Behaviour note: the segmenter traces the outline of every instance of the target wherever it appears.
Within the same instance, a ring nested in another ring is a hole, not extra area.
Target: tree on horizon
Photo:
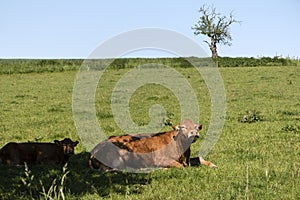
[[[218,58],[217,45],[219,43],[230,46],[232,45],[231,40],[232,42],[232,38],[230,32],[230,26],[235,23],[239,23],[241,22],[236,20],[231,12],[229,16],[223,16],[219,13],[217,12],[215,7],[212,5],[213,6],[202,5],[199,11],[201,15],[199,21],[191,28],[194,30],[194,34],[197,35],[201,34],[204,35],[208,36],[210,38],[210,42],[205,40],[203,42],[207,43],[210,49],[212,54],[212,58]]]

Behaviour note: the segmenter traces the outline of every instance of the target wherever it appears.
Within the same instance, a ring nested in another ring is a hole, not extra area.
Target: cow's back
[[[167,131],[169,132],[165,132],[153,134],[138,134],[130,135],[114,136],[109,138],[108,141],[112,142],[115,145],[122,149],[125,149],[131,152],[140,153],[148,153],[156,151],[171,143],[172,142],[174,137],[177,133],[176,131]]]
[[[63,148],[53,143],[19,143],[11,142],[9,143],[8,143],[1,149],[0,154],[0,162],[4,164],[13,165],[21,165],[25,162],[28,164],[33,164],[56,163],[65,163]]]
[[[35,146],[36,162],[38,164],[44,164],[48,163],[53,164],[64,163],[66,162],[64,153],[63,148],[62,146],[52,143],[30,143],[33,144]],[[28,144],[30,144],[29,142]]]
[[[36,159],[35,151],[35,147],[32,145],[23,145],[19,143],[11,142],[7,144],[1,149],[1,163],[11,165],[21,165],[25,163],[23,162],[30,163],[34,163]]]

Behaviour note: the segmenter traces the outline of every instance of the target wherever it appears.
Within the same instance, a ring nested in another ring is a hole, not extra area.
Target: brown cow
[[[154,168],[177,167],[183,167],[188,166],[188,159],[190,150],[189,148],[191,144],[199,135],[198,131],[202,128],[203,125],[195,124],[189,120],[185,120],[178,125],[171,131],[147,135],[143,134],[139,135],[131,135],[113,136],[101,142],[91,151],[89,159],[89,164],[91,168],[103,170],[129,170]]]
[[[74,147],[79,143],[78,141],[74,142],[70,138],[66,138],[60,141],[54,139],[54,143],[36,143],[38,142],[19,143],[11,142],[5,145],[0,151],[0,163],[11,165],[21,165],[25,162],[28,164],[44,164],[48,163],[55,164],[65,164],[68,160],[70,155],[74,154]]]

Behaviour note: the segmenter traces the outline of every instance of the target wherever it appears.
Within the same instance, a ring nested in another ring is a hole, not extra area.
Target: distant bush
[[[101,67],[109,65],[110,68],[117,69],[131,68],[138,67],[142,67],[143,65],[156,64],[167,65],[165,66],[174,67],[187,68],[196,66],[197,67],[215,66],[222,67],[246,67],[269,66],[295,66],[300,64],[298,60],[294,60],[287,58],[282,58],[276,57],[272,58],[268,57],[257,58],[249,57],[251,58],[241,57],[234,58],[228,57],[221,57],[214,59],[209,58],[187,57],[188,58],[180,57],[174,58],[128,58],[106,59],[99,59],[101,60],[93,59],[88,60],[78,59],[0,59],[0,74],[26,73],[30,73],[34,72],[36,73],[51,72],[74,71],[78,70],[81,66],[84,61],[84,65],[89,69],[93,69],[97,70],[101,69]]]
[[[256,58],[239,57],[235,58],[227,57],[220,57],[216,59],[207,58],[189,57],[180,57],[176,58],[120,58],[112,60],[108,60],[95,61],[90,61],[96,63],[99,65],[99,63],[107,63],[107,61],[110,63],[109,67],[116,69],[132,68],[137,67],[143,67],[143,65],[155,64],[159,64],[175,68],[178,67],[182,68],[199,67],[215,66],[222,67],[246,67],[269,66],[296,66],[299,62],[296,60],[292,60],[288,58],[282,58],[276,57],[272,58],[268,57]]]
[[[81,65],[83,61],[82,59],[0,59],[0,74],[28,73],[33,73],[54,72],[71,71],[78,70]]]
[[[243,66],[247,67],[266,66],[296,66],[299,62],[299,61],[286,58],[272,57],[274,58],[268,57],[257,58],[249,57],[251,58],[243,57],[232,58],[230,57],[220,57],[216,59],[213,60],[216,62],[217,62],[219,67],[243,67]]]

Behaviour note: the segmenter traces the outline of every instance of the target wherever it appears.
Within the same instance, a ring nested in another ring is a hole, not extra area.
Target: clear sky
[[[0,58],[85,58],[101,43],[114,36],[130,30],[147,27],[155,27],[173,30],[185,35],[200,44],[210,56],[208,45],[202,41],[207,37],[201,36],[194,36],[192,27],[200,17],[198,11],[202,4],[214,5],[221,14],[228,15],[232,10],[237,20],[242,21],[241,25],[235,23],[231,29],[233,39],[231,47],[218,46],[219,55],[235,57],[244,56],[250,57],[265,56],[287,56],[300,58],[300,11],[300,0],[294,0],[214,0],[187,0],[183,1],[169,0],[153,1],[145,0],[87,0],[83,1],[67,0],[53,0],[49,1],[31,0],[1,0],[0,5]]]

